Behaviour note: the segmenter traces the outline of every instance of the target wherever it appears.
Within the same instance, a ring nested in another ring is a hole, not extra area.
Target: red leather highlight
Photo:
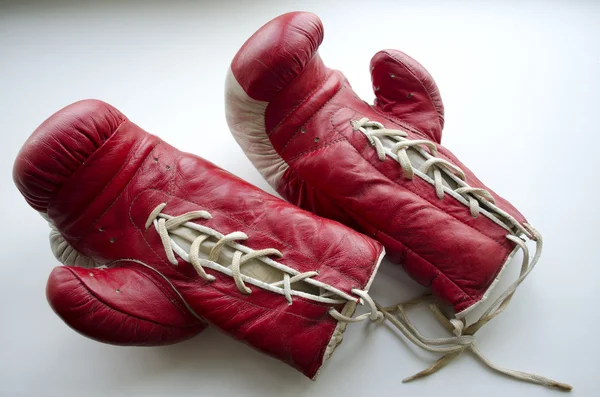
[[[291,12],[283,15],[265,25],[254,34],[251,39],[247,41],[235,57],[231,66],[233,73],[242,87],[248,95],[254,99],[262,101],[270,101],[300,73],[314,56],[323,39],[323,27],[319,18],[314,14],[299,12]]]
[[[438,87],[429,72],[418,62],[402,52],[397,50],[386,50],[378,53],[371,59],[371,76],[376,98],[374,107],[383,112],[396,117],[427,135],[430,140],[440,143],[444,124],[444,107]]]
[[[269,136],[272,146],[290,168],[273,185],[282,196],[291,202],[325,217],[339,221],[381,241],[392,259],[402,264],[409,274],[419,282],[430,287],[435,295],[459,312],[472,306],[481,300],[514,248],[514,244],[505,238],[509,232],[482,214],[474,219],[467,206],[448,194],[441,201],[437,196],[433,185],[418,177],[406,180],[399,164],[391,158],[381,161],[364,134],[353,129],[351,123],[364,117],[381,123],[387,128],[407,131],[409,139],[429,139],[437,143],[438,156],[460,167],[464,172],[468,186],[484,188],[492,194],[498,206],[522,224],[526,220],[510,203],[489,189],[446,148],[440,146],[444,113],[441,97],[433,79],[419,63],[399,51],[388,50],[378,53],[372,60],[372,76],[377,98],[375,107],[368,105],[357,96],[341,73],[327,69],[318,56],[302,70],[294,59],[315,51],[312,41],[297,42],[294,48],[283,53],[277,44],[291,27],[287,26],[288,17],[284,14],[260,28],[262,33],[251,37],[237,54],[232,67],[235,76],[250,97],[256,98],[255,92],[279,92],[267,106],[265,124],[270,126],[276,119],[278,123]],[[312,13],[295,14],[293,29],[302,29],[302,23],[312,27],[314,19]],[[252,62],[245,64],[247,48],[262,48],[262,58],[252,52]],[[263,61],[269,63],[269,71],[258,70],[252,66]],[[323,75],[328,76],[320,88],[315,89],[315,81],[321,80]],[[333,88],[328,83],[334,80],[340,83]]]
[[[124,268],[141,272],[157,285],[166,285],[179,292],[194,313],[240,340],[295,367],[309,377],[316,375],[337,323],[328,312],[332,305],[294,296],[290,306],[284,296],[252,286],[250,295],[241,294],[230,276],[207,269],[217,280],[211,283],[201,279],[190,264],[179,258],[177,267],[168,262],[162,243],[155,227],[145,228],[145,221],[158,203],[168,203],[162,212],[175,216],[191,211],[204,210],[211,212],[212,219],[195,221],[225,234],[241,230],[249,237],[243,244],[253,249],[276,248],[284,254],[280,262],[300,272],[318,270],[316,279],[352,295],[352,287],[365,288],[372,276],[383,249],[380,244],[335,222],[317,217],[245,182],[205,160],[177,150],[128,121],[124,121],[120,128],[70,174],[48,198],[48,216],[76,251],[113,270]],[[157,314],[140,299],[143,283],[140,277],[123,273],[124,278],[119,280],[59,279],[52,282],[52,305],[71,326],[97,339],[119,343],[119,332],[97,328],[98,317],[78,319],[77,302],[67,297],[67,291],[76,286],[82,295],[90,289],[103,291],[101,301],[113,311],[149,318]],[[138,296],[127,303],[109,292],[117,285],[122,285]],[[40,131],[38,136],[54,138],[43,142],[45,146],[64,145],[61,134],[53,136],[50,131]],[[110,325],[127,321],[96,309],[101,304],[93,301],[95,313],[102,313]],[[39,175],[28,175],[23,178],[23,195],[30,198],[30,181]],[[80,118],[93,117],[85,114],[72,119],[71,129],[75,131],[91,127],[78,124]],[[94,118],[110,118],[115,110],[106,105]],[[35,161],[44,161],[32,150],[24,147],[23,152],[31,154],[32,170],[37,170]],[[178,325],[165,317],[161,324]],[[153,328],[144,330],[152,340]],[[88,194],[87,189],[96,191],[94,195]],[[52,174],[52,167],[43,172]]]
[[[206,324],[191,315],[179,300],[167,286],[161,285],[141,272],[131,268],[89,269],[62,266],[54,268],[48,280],[46,294],[51,307],[71,328],[92,339],[102,342],[119,345],[153,346],[176,343],[193,337],[205,328]]]
[[[69,178],[86,160],[93,153],[111,136],[126,118],[115,109],[100,101],[80,101],[66,107],[53,115],[38,127],[23,146],[17,157],[13,170],[13,180],[30,205],[37,210],[45,212],[51,198]],[[74,124],[78,128],[72,128]]]
[[[128,120],[124,120],[120,126],[80,167],[55,195],[48,208],[48,214],[56,226],[62,229],[66,233],[71,227],[78,230],[78,225],[89,225],[100,212],[116,199],[130,179],[138,170],[149,154],[154,146],[161,142],[157,137],[150,136]],[[94,177],[90,178],[88,173],[93,173]],[[68,236],[76,240],[77,236]]]

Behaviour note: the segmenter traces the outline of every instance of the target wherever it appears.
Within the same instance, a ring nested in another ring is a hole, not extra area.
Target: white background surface
[[[372,101],[368,63],[373,54],[383,48],[401,48],[428,68],[440,87],[446,109],[445,143],[489,186],[513,202],[545,236],[545,251],[538,267],[520,288],[508,309],[478,334],[480,348],[492,361],[507,367],[539,373],[574,385],[573,396],[598,396],[600,368],[598,289],[600,272],[598,257],[599,217],[600,9],[598,2],[396,2],[305,2],[299,5],[284,1],[144,2],[29,2],[17,5],[0,2],[0,162],[2,263],[0,267],[0,396],[288,395],[293,396],[548,396],[560,393],[495,375],[467,353],[432,377],[403,386],[399,380],[426,367],[436,358],[408,345],[388,327],[362,324],[348,326],[344,341],[315,382],[212,329],[187,342],[163,348],[121,348],[96,343],[73,332],[55,316],[45,301],[45,280],[56,263],[49,249],[45,222],[27,206],[11,181],[12,163],[21,144],[46,117],[67,104],[85,98],[98,98],[113,104],[137,124],[183,150],[195,152],[272,193],[229,134],[223,113],[223,81],[229,62],[243,42],[264,23],[279,14],[301,8],[318,13],[325,24],[325,40],[320,53],[328,66],[343,70],[361,97]],[[421,291],[398,267],[385,263],[371,290],[376,299],[389,304],[416,295]],[[416,322],[434,336],[446,335],[424,309],[413,313]],[[515,277],[515,265],[506,276]]]

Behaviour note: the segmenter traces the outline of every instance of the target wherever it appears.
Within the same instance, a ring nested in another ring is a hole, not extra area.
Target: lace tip
[[[565,383],[557,382],[552,382],[550,385],[550,387],[557,389],[561,391],[569,392],[574,388],[570,385]]]
[[[414,374],[416,375],[413,375],[403,379],[402,382],[403,383],[409,383],[421,377],[419,374]]]

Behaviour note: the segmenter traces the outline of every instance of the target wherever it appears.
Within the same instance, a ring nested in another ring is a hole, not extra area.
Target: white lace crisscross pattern
[[[321,302],[336,305],[359,301],[360,304],[366,304],[370,310],[366,313],[353,317],[344,316],[332,306],[328,313],[339,322],[354,323],[369,320],[378,323],[388,320],[413,343],[426,350],[446,354],[426,370],[404,380],[409,381],[431,374],[444,366],[463,351],[468,349],[490,368],[515,378],[565,390],[570,390],[570,386],[536,375],[499,368],[483,357],[475,345],[474,333],[504,309],[516,289],[537,263],[541,252],[541,238],[533,228],[526,225],[538,241],[538,248],[530,264],[527,246],[520,238],[509,236],[523,251],[523,263],[520,276],[492,305],[478,321],[465,328],[465,321],[454,318],[447,319],[436,306],[432,305],[432,309],[442,324],[455,333],[454,337],[434,339],[423,336],[411,323],[404,310],[429,298],[422,298],[385,308],[374,301],[368,292],[355,288],[351,292],[357,296],[351,296],[330,285],[317,281],[318,271],[300,272],[272,260],[269,256],[282,257],[281,252],[271,248],[254,250],[237,243],[248,238],[243,232],[235,232],[224,235],[214,230],[190,221],[201,219],[209,220],[213,217],[206,211],[193,211],[175,217],[162,213],[167,203],[163,203],[156,206],[150,214],[145,225],[147,229],[154,225],[159,235],[168,260],[173,265],[178,265],[175,253],[191,264],[202,279],[212,282],[216,280],[214,276],[206,273],[205,268],[209,268],[232,277],[240,293],[251,294],[250,284],[283,295],[290,305],[294,295]],[[283,272],[283,279],[270,284],[243,274],[240,270],[243,264],[252,259],[260,259],[265,265],[273,267]],[[180,227],[186,227],[199,232],[187,253],[170,237],[169,232]],[[222,249],[226,246],[235,250],[230,268],[217,263]],[[292,289],[292,285],[300,280],[319,288],[320,294],[316,295]],[[218,240],[211,249],[206,259],[199,257],[200,246],[210,238]],[[391,313],[399,313],[397,317]]]
[[[437,371],[465,350],[470,350],[484,363],[493,370],[515,378],[563,390],[571,390],[571,386],[538,375],[505,369],[496,366],[484,357],[475,346],[474,333],[505,309],[518,287],[534,268],[538,261],[542,250],[542,237],[534,228],[527,224],[522,225],[513,217],[505,211],[496,206],[493,196],[485,189],[468,186],[465,182],[465,174],[460,168],[446,160],[436,157],[438,153],[436,145],[432,142],[420,139],[410,140],[406,131],[385,128],[381,123],[362,118],[351,122],[354,130],[362,132],[376,151],[380,161],[385,161],[388,156],[397,160],[406,179],[413,179],[416,174],[433,185],[439,199],[443,199],[446,191],[467,205],[473,217],[477,217],[482,212],[489,218],[510,232],[505,236],[523,251],[523,259],[519,278],[508,287],[473,324],[466,326],[465,320],[454,317],[449,318],[442,314],[437,305],[432,305],[431,309],[443,325],[457,336],[439,339],[426,338],[409,321],[404,309],[423,300],[419,299],[395,306],[384,308],[378,305],[378,310],[400,330],[412,342],[428,351],[445,353],[445,355],[425,370],[403,381],[409,381],[426,376]],[[414,168],[407,152],[409,148],[416,150],[426,159],[418,170]],[[459,187],[453,190],[443,184],[442,169],[446,170]],[[520,233],[536,243],[536,252],[530,262],[528,246],[519,235]],[[386,148],[381,138],[387,138],[395,142],[391,148]],[[507,226],[493,214],[495,213],[511,224]],[[433,179],[429,178],[427,172],[433,169]],[[399,313],[398,319],[392,315],[393,311]],[[480,203],[484,204],[486,210],[482,211]]]
[[[522,240],[517,238],[513,240],[523,252],[523,260],[519,278],[504,291],[481,316],[479,320],[467,326],[465,320],[444,315],[437,304],[433,303],[433,299],[430,294],[395,306],[383,307],[372,301],[368,305],[376,304],[376,315],[371,307],[371,313],[362,315],[352,318],[342,315],[333,309],[329,311],[338,321],[353,322],[364,320],[368,317],[373,321],[382,322],[382,317],[388,320],[412,342],[425,350],[436,353],[444,353],[442,357],[425,370],[403,380],[403,382],[409,382],[429,375],[441,369],[465,350],[469,350],[487,366],[493,370],[513,378],[554,388],[564,391],[570,391],[572,386],[535,374],[501,368],[489,361],[477,348],[474,334],[488,322],[504,310],[513,296],[516,289],[532,270],[537,263],[541,254],[542,244],[541,236],[534,229],[527,225],[537,240],[538,245],[533,259],[529,262],[529,252],[527,246]],[[411,322],[406,314],[406,310],[422,302],[430,302],[430,308],[441,324],[455,335],[454,337],[442,338],[429,338],[423,335]]]
[[[199,235],[192,243],[188,255],[172,239],[169,235],[169,231],[182,226],[193,226],[189,221],[199,219],[209,219],[213,217],[206,211],[193,211],[174,217],[160,213],[165,208],[166,202],[155,207],[148,217],[145,226],[147,230],[153,223],[159,235],[168,260],[172,265],[177,265],[178,261],[175,257],[175,251],[192,265],[201,278],[210,282],[214,281],[215,277],[206,273],[204,267],[209,267],[227,274],[232,277],[239,291],[244,294],[249,294],[253,291],[247,286],[245,280],[264,288],[263,284],[270,286],[269,290],[283,294],[290,305],[294,294],[303,295],[292,290],[292,284],[318,276],[318,271],[312,271],[290,275],[289,273],[285,272],[281,281],[270,284],[263,283],[258,280],[248,277],[241,273],[241,268],[243,264],[253,259],[264,259],[270,256],[281,257],[282,253],[276,249],[270,248],[258,250],[251,250],[246,247],[245,253],[236,248],[229,271],[216,263],[224,246],[242,247],[233,243],[248,239],[247,235],[239,231],[224,235],[207,228],[195,226],[205,232]],[[207,259],[199,258],[200,245],[212,237],[218,239],[210,251]],[[333,303],[339,303],[339,300],[329,300]],[[347,294],[344,298],[348,298]]]
[[[351,122],[354,130],[363,132],[376,151],[380,161],[385,161],[386,157],[391,154],[397,158],[406,179],[413,179],[416,172],[423,176],[431,169],[433,170],[433,178],[432,183],[439,199],[443,199],[448,188],[444,186],[441,169],[445,170],[454,176],[454,180],[462,186],[452,191],[467,200],[472,217],[480,216],[480,201],[485,203],[489,207],[502,216],[511,216],[495,206],[495,200],[491,194],[484,189],[471,187],[465,184],[465,173],[458,167],[447,160],[436,157],[438,153],[436,145],[430,141],[421,139],[411,140],[407,138],[408,134],[404,130],[386,129],[380,122],[370,121],[367,117]],[[426,160],[418,170],[414,168],[407,153],[408,148],[416,149]],[[388,150],[380,139],[385,137],[395,141],[394,145]],[[514,223],[518,225],[516,219]]]

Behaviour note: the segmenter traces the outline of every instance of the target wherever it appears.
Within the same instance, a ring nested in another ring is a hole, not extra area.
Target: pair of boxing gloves
[[[372,106],[359,99],[342,73],[327,68],[317,52],[324,35],[319,17],[309,13],[289,13],[268,22],[245,43],[234,58],[226,79],[226,116],[233,135],[257,169],[287,202],[268,194],[199,157],[178,150],[138,127],[112,106],[94,99],[75,103],[50,116],[27,140],[14,162],[14,181],[28,203],[49,221],[51,248],[62,265],[53,270],[47,283],[47,298],[52,308],[70,327],[93,340],[120,345],[163,345],[189,339],[210,324],[313,378],[341,341],[346,324],[369,319],[378,322],[387,319],[418,346],[444,354],[440,360],[417,377],[431,373],[468,348],[479,355],[472,334],[505,307],[517,287],[538,261],[542,237],[511,204],[489,189],[441,143],[445,112],[435,81],[421,65],[400,51],[382,51],[371,59],[371,74],[376,100]],[[433,311],[455,336],[438,340],[425,337],[409,322],[404,306],[382,307],[367,293],[384,254],[403,267],[416,281],[430,288],[438,303]],[[467,325],[463,316],[483,301],[505,267],[519,249],[524,252],[521,276],[474,324]],[[535,375],[519,373],[510,376],[563,389],[570,387]],[[538,242],[536,254],[530,257],[526,240]],[[356,305],[364,305],[367,313],[355,315]],[[442,303],[451,309],[449,314],[440,309]]]

